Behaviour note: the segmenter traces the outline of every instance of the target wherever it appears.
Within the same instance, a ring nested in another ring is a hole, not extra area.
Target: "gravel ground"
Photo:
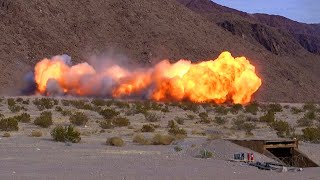
[[[244,152],[251,151],[226,141],[221,140],[217,140],[209,142],[202,138],[191,138],[179,143],[183,150],[179,152],[173,151],[176,145],[166,146],[140,146],[127,142],[125,146],[120,148],[103,145],[105,138],[103,135],[96,137],[92,137],[84,138],[82,143],[69,146],[63,143],[56,143],[49,140],[49,137],[35,138],[17,135],[9,138],[2,138],[0,141],[0,179],[108,179],[214,179],[291,179],[320,179],[320,168],[311,168],[305,169],[301,172],[289,172],[283,173],[259,170],[241,163],[226,161],[235,152]],[[203,159],[195,158],[195,154],[203,147],[213,152],[214,157],[210,159]],[[256,160],[266,161],[271,160],[261,155],[255,153]]]

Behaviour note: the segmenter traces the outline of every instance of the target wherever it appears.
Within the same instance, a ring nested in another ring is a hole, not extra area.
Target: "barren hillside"
[[[109,52],[126,56],[129,64],[138,64],[146,66],[155,63],[165,57],[175,61],[181,58],[190,59],[196,61],[215,58],[222,50],[230,50],[235,56],[242,55],[247,56],[257,68],[259,74],[263,80],[263,85],[256,95],[256,99],[262,101],[316,101],[320,99],[320,95],[317,91],[320,87],[320,82],[318,81],[320,64],[319,56],[309,52],[295,40],[289,32],[283,31],[262,23],[252,24],[253,19],[247,19],[245,13],[231,11],[228,13],[218,12],[220,24],[189,7],[186,7],[175,0],[143,0],[139,1],[127,0],[120,1],[116,0],[81,0],[77,1],[59,0],[46,1],[0,0],[0,66],[2,73],[0,80],[2,94],[17,93],[19,90],[18,86],[26,72],[31,71],[35,63],[42,58],[64,53],[72,56],[75,63],[87,60],[91,55]],[[255,29],[254,33],[248,29],[248,25]],[[191,1],[188,3],[200,3],[206,1]],[[211,13],[212,8],[208,6],[206,12]],[[234,19],[236,24],[230,21],[228,17]],[[231,28],[235,27],[234,33]],[[241,31],[237,31],[240,26]],[[224,7],[216,6],[223,9]]]

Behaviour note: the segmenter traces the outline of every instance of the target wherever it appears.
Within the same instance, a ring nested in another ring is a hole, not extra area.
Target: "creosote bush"
[[[283,110],[282,111],[282,106],[281,105],[276,103],[277,104],[269,104],[268,106],[268,110],[272,112],[282,112]]]
[[[27,123],[31,122],[31,118],[29,114],[25,113],[20,114],[22,115],[14,116],[14,117],[17,121],[25,123]]]
[[[114,126],[121,127],[129,126],[130,124],[130,123],[129,119],[128,119],[124,117],[118,116],[120,117],[115,117],[112,119],[112,123]]]
[[[16,104],[15,100],[12,98],[8,98],[7,101],[8,106],[15,106]]]
[[[141,132],[154,132],[155,130],[155,129],[154,125],[150,124],[146,124],[148,125],[143,125],[141,129]]]
[[[231,110],[230,108],[231,113],[236,114],[240,111],[243,110],[243,105],[241,104],[234,104],[233,106],[232,104]]]
[[[298,126],[302,127],[311,126],[313,125],[313,120],[308,118],[302,117],[304,118],[300,118],[297,122]]]
[[[100,111],[99,114],[104,117],[104,118],[109,119],[113,118],[119,115],[120,113],[112,109],[104,109]]]
[[[312,103],[306,103],[305,105],[304,103],[303,110],[315,111],[316,109],[316,105]]]
[[[193,113],[197,113],[199,110],[199,104],[198,104],[191,102],[183,102],[178,105],[181,109],[185,110],[189,110],[195,112]]]
[[[160,121],[161,118],[160,115],[159,115],[155,113],[146,113],[144,114],[146,121],[151,122],[156,122]]]
[[[74,127],[70,125],[66,127],[64,127],[61,125],[57,125],[51,132],[51,136],[53,137],[54,141],[61,142],[69,142],[76,143],[80,142],[81,138],[80,136],[80,132],[74,129]]]
[[[113,146],[118,146],[119,147],[124,146],[124,142],[122,138],[118,137],[110,137],[112,138],[108,138],[106,142],[106,144]]]
[[[174,119],[178,124],[183,125],[184,123],[184,118],[180,117],[175,117]]]
[[[10,117],[10,118],[1,119],[0,122],[0,130],[3,131],[18,131],[19,127],[18,126],[18,121],[14,118]]]
[[[291,110],[292,113],[295,114],[300,114],[298,113],[304,112],[304,110],[294,107],[292,107]]]
[[[114,125],[113,125],[111,120],[110,119],[108,120],[102,121],[99,123],[101,128],[104,129],[110,129],[114,128]]]
[[[264,115],[260,117],[260,120],[261,122],[272,123],[275,121],[275,112],[270,110],[268,110],[268,112]]]
[[[57,104],[57,100],[56,100],[49,98],[44,98],[38,99],[38,98],[33,101],[34,105],[36,105],[39,110],[41,111],[45,109],[52,109],[55,104]]]
[[[214,122],[219,125],[224,125],[227,121],[225,118],[218,116],[216,118],[215,116]]]
[[[309,127],[302,130],[303,133],[302,138],[302,139],[306,141],[308,141],[314,143],[320,143],[320,127],[316,128],[312,127]]]
[[[45,111],[41,113],[40,116],[35,119],[34,124],[41,127],[46,128],[47,128],[53,124],[52,115],[53,114],[49,111]]]
[[[215,108],[215,112],[220,115],[227,115],[229,111],[229,110],[226,106],[220,105]]]
[[[85,113],[81,112],[77,112],[75,113],[72,115],[71,115],[69,119],[72,124],[79,126],[85,125],[88,121],[89,120]]]
[[[90,102],[96,106],[105,106],[107,104],[105,100],[101,99],[94,99]]]
[[[291,136],[294,131],[294,130],[288,123],[288,122],[280,120],[278,120],[274,121],[274,122],[270,124],[270,127],[274,129],[276,132],[277,130],[277,135],[280,137],[287,137]]]
[[[257,113],[259,110],[259,104],[256,102],[254,102],[245,106],[245,111],[246,113],[250,113],[254,115],[257,115]]]
[[[251,133],[253,132],[250,132],[256,128],[255,124],[251,123],[252,122],[247,122],[246,117],[244,116],[238,116],[237,118],[233,119],[233,128],[237,130],[242,130],[246,132],[246,134],[251,135],[253,134]]]

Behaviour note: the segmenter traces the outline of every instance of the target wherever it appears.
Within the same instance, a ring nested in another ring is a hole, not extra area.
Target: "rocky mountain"
[[[320,64],[316,37],[303,43],[299,42],[294,32],[289,30],[288,26],[283,27],[265,22],[262,16],[249,14],[218,5],[207,0],[142,0],[138,1],[130,0],[80,0],[76,1],[62,0],[25,1],[21,0],[12,1],[8,0],[0,0],[0,68],[2,72],[0,79],[2,94],[17,94],[25,73],[31,71],[36,62],[43,58],[59,54],[69,54],[75,62],[87,61],[91,55],[106,55],[122,59],[122,64],[149,66],[165,58],[169,58],[173,61],[181,59],[190,59],[194,61],[213,59],[223,51],[228,50],[235,56],[244,55],[256,66],[258,74],[263,78],[263,85],[255,98],[260,101],[286,101],[290,102],[313,101],[320,99],[320,95],[317,90],[320,89],[319,73]],[[298,33],[304,36],[318,36],[307,31]]]

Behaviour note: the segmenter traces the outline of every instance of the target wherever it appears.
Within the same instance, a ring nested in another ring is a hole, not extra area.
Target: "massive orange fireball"
[[[71,66],[66,63],[62,56],[56,56],[51,59],[45,59],[37,63],[35,67],[35,81],[39,92],[44,95],[58,93],[86,96],[111,96],[117,98],[140,94],[144,94],[151,99],[158,101],[177,101],[188,100],[194,102],[208,102],[223,103],[227,101],[231,101],[238,104],[245,104],[251,101],[252,95],[258,90],[262,83],[261,79],[256,75],[254,66],[244,57],[233,58],[230,52],[224,52],[215,60],[211,60],[193,64],[187,60],[181,60],[171,65],[168,60],[164,60],[157,64],[153,68],[143,69],[139,69],[131,71],[117,65],[105,67],[98,71],[92,66],[87,63],[83,63]]]

